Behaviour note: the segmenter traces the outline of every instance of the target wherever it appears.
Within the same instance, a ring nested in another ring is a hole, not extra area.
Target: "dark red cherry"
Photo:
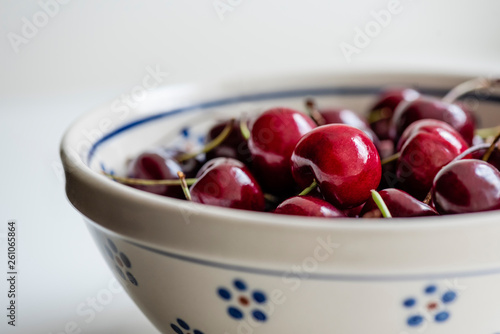
[[[252,155],[252,169],[264,189],[268,192],[276,194],[281,194],[286,193],[294,188],[294,184],[290,169],[290,157],[295,146],[302,136],[311,130],[316,127],[315,123],[306,115],[294,110],[286,108],[274,108],[264,112],[264,113],[257,117],[251,126],[251,134],[248,143],[249,148]]]
[[[251,162],[251,155],[247,145],[247,141],[243,136],[240,129],[240,120],[236,119],[233,123],[233,126],[227,138],[218,146],[206,153],[207,161],[219,157],[226,157],[236,159],[248,164]],[[217,124],[212,127],[207,134],[206,141],[209,142],[216,138],[224,129],[228,125],[229,121],[225,121]]]
[[[416,199],[407,193],[397,189],[392,188],[379,191],[380,194],[393,218],[398,217],[407,217],[430,216],[439,215],[436,211],[428,205]],[[360,216],[362,217],[367,214],[371,217],[383,217],[377,205],[371,197],[366,203],[361,211]]]
[[[190,189],[192,200],[199,203],[224,207],[249,210],[258,211],[263,211],[265,207],[265,202],[263,193],[259,185],[246,166],[241,162],[237,160],[229,158],[217,158],[208,162],[200,170],[197,177],[199,179],[192,185]]]
[[[472,115],[458,105],[447,103],[432,97],[422,96],[415,100],[401,105],[395,111],[393,119],[393,124],[398,139],[410,124],[418,120],[427,119],[434,119],[443,121],[449,124],[460,133],[466,142],[470,145],[473,139],[475,127],[474,119]]]
[[[439,170],[468,148],[468,146],[458,132],[454,130],[451,126],[441,121],[429,119],[413,122],[403,134],[397,146],[401,148],[396,171],[398,182],[397,186],[410,194],[419,200],[423,200],[431,188],[433,179]]]
[[[320,110],[320,113],[326,122],[325,124],[344,124],[352,126],[362,131],[370,138],[379,151],[380,141],[376,134],[372,130],[369,125],[366,119],[353,111],[348,109],[344,109],[340,108],[336,109],[330,108],[332,109],[324,109]]]
[[[395,136],[395,133],[391,133],[391,121],[395,110],[400,103],[412,101],[416,99],[420,96],[420,93],[413,89],[409,88],[395,88],[384,91],[380,96],[377,101],[370,110],[369,117],[371,128],[380,140],[394,140]]]
[[[182,170],[181,166],[174,160],[154,152],[147,152],[141,154],[129,163],[127,175],[131,178],[145,179],[149,180],[178,179],[177,172]],[[185,198],[181,187],[176,185],[171,186],[161,185],[150,186],[140,185],[132,185],[132,187],[152,193],[172,197],[183,199]]]
[[[500,172],[494,167],[486,162],[472,159],[466,159],[453,162],[441,169],[434,179],[432,190],[432,197],[436,207],[437,211],[443,214],[451,214],[486,211],[500,209]]]
[[[302,188],[309,186],[316,179],[322,194],[326,200],[341,209],[348,209],[359,205],[366,201],[371,195],[370,190],[377,188],[381,177],[381,165],[378,153],[372,141],[360,130],[344,124],[332,124],[319,127],[304,135],[295,148],[291,158],[293,177]]]
[[[281,214],[303,216],[328,217],[332,218],[345,217],[344,213],[340,210],[336,208],[331,204],[323,200],[316,197],[308,196],[296,196],[288,199],[281,203],[274,211],[274,213]]]

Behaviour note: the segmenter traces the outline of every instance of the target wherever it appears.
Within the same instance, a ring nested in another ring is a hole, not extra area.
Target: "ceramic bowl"
[[[309,218],[250,212],[207,206],[150,194],[115,182],[102,175],[102,171],[123,175],[127,161],[146,149],[159,145],[196,146],[211,123],[220,118],[261,111],[266,108],[279,105],[302,109],[304,97],[315,97],[320,104],[345,106],[361,112],[366,111],[379,91],[389,85],[410,85],[425,93],[439,96],[468,77],[459,75],[431,74],[337,73],[333,74],[306,75],[161,88],[153,91],[145,88],[130,96],[130,106],[119,98],[83,116],[68,129],[61,144],[61,154],[65,169],[67,196],[76,209],[81,213],[101,253],[132,299],[161,332],[184,334],[366,333],[376,334],[441,333],[491,334],[500,331],[500,214],[496,212],[429,218],[370,220]],[[474,104],[484,125],[500,124],[499,97],[491,94],[483,95],[481,102]],[[468,102],[478,102],[473,95]]]

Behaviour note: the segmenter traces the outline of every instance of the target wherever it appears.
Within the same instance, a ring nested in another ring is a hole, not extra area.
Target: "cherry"
[[[395,110],[400,103],[413,101],[418,98],[420,94],[416,90],[409,88],[394,88],[385,91],[380,95],[377,101],[370,110],[369,117],[371,128],[380,140],[394,140],[395,136],[395,133],[391,132],[391,121]]]
[[[331,204],[323,200],[316,197],[310,196],[295,196],[286,200],[279,205],[273,212],[278,214],[282,214],[304,216],[329,217],[334,218],[341,217],[345,217],[345,214],[340,210],[336,208]]]
[[[248,142],[248,146],[252,155],[252,168],[256,176],[261,182],[262,187],[271,193],[279,194],[286,193],[293,189],[293,180],[290,169],[290,157],[295,146],[302,136],[311,130],[316,127],[315,123],[306,115],[294,110],[286,108],[274,108],[266,111],[255,119],[251,127],[250,137]]]
[[[500,172],[494,167],[486,162],[472,159],[466,159],[453,162],[441,169],[434,179],[432,189],[432,197],[438,212],[442,214],[452,214],[485,211],[500,209]]]
[[[129,163],[127,176],[131,178],[153,180],[178,179],[177,172],[182,170],[180,165],[174,160],[165,155],[155,152],[146,152],[141,154]],[[131,185],[132,187],[152,193],[177,198],[184,199],[185,197],[180,186],[154,185],[150,186],[144,185]]]
[[[467,149],[468,146],[463,139],[460,134],[447,124],[441,121],[430,119],[425,119],[412,123],[403,134],[397,146],[401,148],[397,166],[396,175],[398,179],[398,187],[406,191],[419,200],[423,200],[431,188],[434,177],[441,168]]]
[[[418,120],[425,119],[434,119],[443,121],[449,124],[462,135],[464,139],[468,144],[472,144],[474,134],[475,126],[474,118],[469,111],[456,104],[447,103],[435,98],[425,96],[421,96],[415,100],[401,105],[396,109],[393,118],[393,125],[398,139],[401,136],[406,128],[412,123]]]
[[[438,215],[438,213],[428,205],[419,201],[405,192],[394,188],[390,188],[379,191],[379,193],[386,205],[393,218],[396,217],[407,217],[430,216]],[[361,218],[366,215],[372,217],[383,217],[377,205],[371,197],[366,203],[360,213]]]
[[[319,127],[304,135],[295,148],[291,157],[292,173],[298,185],[304,188],[308,186],[316,179],[322,194],[326,200],[341,209],[348,209],[359,205],[366,201],[371,195],[370,191],[378,186],[381,176],[381,167],[379,155],[372,141],[360,130],[344,124],[332,124]]]
[[[219,157],[226,157],[236,159],[248,164],[251,162],[251,155],[247,145],[247,141],[243,136],[240,127],[240,120],[234,120],[231,131],[226,139],[216,147],[206,153],[207,161]],[[213,140],[220,135],[224,128],[228,125],[229,121],[221,122],[215,125],[208,131],[206,141],[209,142]]]
[[[263,211],[265,207],[265,202],[263,193],[259,185],[246,166],[240,161],[230,158],[216,158],[206,163],[200,170],[197,175],[198,179],[190,188],[191,197],[194,202],[224,207],[257,211]]]
[[[325,121],[325,124],[344,124],[352,126],[362,131],[370,138],[379,151],[380,141],[376,134],[372,130],[369,125],[366,119],[356,113],[352,110],[339,108],[340,109],[324,109],[320,111],[320,113]]]

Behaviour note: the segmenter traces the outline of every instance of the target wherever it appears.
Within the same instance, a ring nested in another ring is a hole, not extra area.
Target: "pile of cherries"
[[[431,216],[493,210],[500,209],[500,153],[495,145],[498,140],[493,131],[477,130],[475,113],[460,102],[450,101],[470,91],[498,84],[498,79],[471,86],[470,82],[458,86],[443,99],[423,95],[411,88],[390,89],[382,92],[365,118],[346,108],[318,108],[314,100],[306,99],[305,112],[283,107],[272,108],[251,119],[234,119],[222,121],[211,128],[206,135],[206,145],[201,152],[180,152],[172,149],[156,148],[141,154],[129,162],[127,177],[109,176],[118,181],[152,193],[215,206],[292,215],[328,217],[359,217],[363,218]]]

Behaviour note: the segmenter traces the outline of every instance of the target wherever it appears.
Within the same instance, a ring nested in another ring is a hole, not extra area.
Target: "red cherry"
[[[192,185],[190,189],[192,200],[199,203],[224,207],[257,211],[263,211],[265,207],[265,203],[263,193],[259,185],[246,166],[241,162],[237,160],[229,158],[216,158],[206,163],[200,170],[198,174],[198,180]]]
[[[348,209],[359,205],[366,201],[371,195],[370,190],[377,188],[381,177],[381,167],[379,155],[372,141],[360,130],[344,124],[332,124],[319,127],[304,135],[293,152],[291,159],[293,177],[302,188],[309,186],[315,178],[322,194],[326,200],[341,209]]]
[[[236,119],[233,123],[233,126],[227,138],[219,145],[206,153],[207,161],[219,157],[226,157],[236,159],[248,164],[251,162],[251,155],[246,140],[243,136],[240,129],[240,120]],[[213,126],[208,132],[206,140],[207,142],[211,141],[221,134],[221,133],[228,124],[228,120],[224,122],[221,122]]]
[[[274,108],[263,112],[253,123],[251,127],[251,133],[248,144],[253,159],[252,164],[252,169],[266,191],[277,194],[285,193],[293,189],[294,182],[290,170],[290,157],[295,146],[302,136],[311,130],[316,127],[315,123],[306,115],[294,110],[286,108]]]
[[[397,189],[391,188],[379,191],[379,192],[393,218],[396,217],[407,217],[430,216],[438,215],[438,213],[428,205],[421,202],[411,196],[407,193]],[[377,205],[371,197],[366,203],[361,211],[360,216],[362,217],[368,213],[372,216],[377,217],[383,217]]]
[[[418,120],[427,119],[434,119],[443,121],[451,125],[455,130],[459,132],[467,143],[471,144],[473,139],[475,127],[474,119],[470,112],[456,104],[447,103],[435,98],[422,96],[417,99],[399,106],[394,113],[393,122],[397,137],[401,136],[406,128],[412,123]]]
[[[443,214],[451,214],[486,211],[500,209],[500,172],[494,167],[486,162],[472,159],[466,159],[453,162],[442,168],[436,176],[433,183],[432,190],[432,197],[436,207],[437,211]]]
[[[394,140],[395,136],[395,133],[391,133],[391,121],[395,110],[399,104],[412,101],[416,99],[420,96],[420,93],[413,89],[409,88],[400,88],[398,89],[390,89],[382,93],[370,111],[369,118],[371,121],[370,125],[375,134],[377,135],[380,140]]]
[[[331,204],[323,200],[316,197],[308,196],[296,196],[288,199],[281,203],[274,211],[274,213],[281,214],[292,215],[305,216],[328,217],[334,218],[341,217],[345,217],[345,214],[340,210],[336,208]]]
[[[127,177],[134,178],[151,180],[174,179],[178,179],[177,172],[182,170],[180,165],[174,160],[162,154],[153,152],[147,152],[141,154],[129,163]],[[167,196],[181,199],[185,198],[181,186],[176,186],[156,185],[152,186],[140,185],[131,185],[132,187],[155,194]]]
[[[398,145],[401,147],[400,156],[397,163],[397,169],[396,173],[398,180],[398,187],[406,191],[419,200],[423,200],[431,188],[433,179],[439,170],[468,148],[468,146],[458,132],[444,122],[436,120],[426,119],[412,123],[404,133]]]

